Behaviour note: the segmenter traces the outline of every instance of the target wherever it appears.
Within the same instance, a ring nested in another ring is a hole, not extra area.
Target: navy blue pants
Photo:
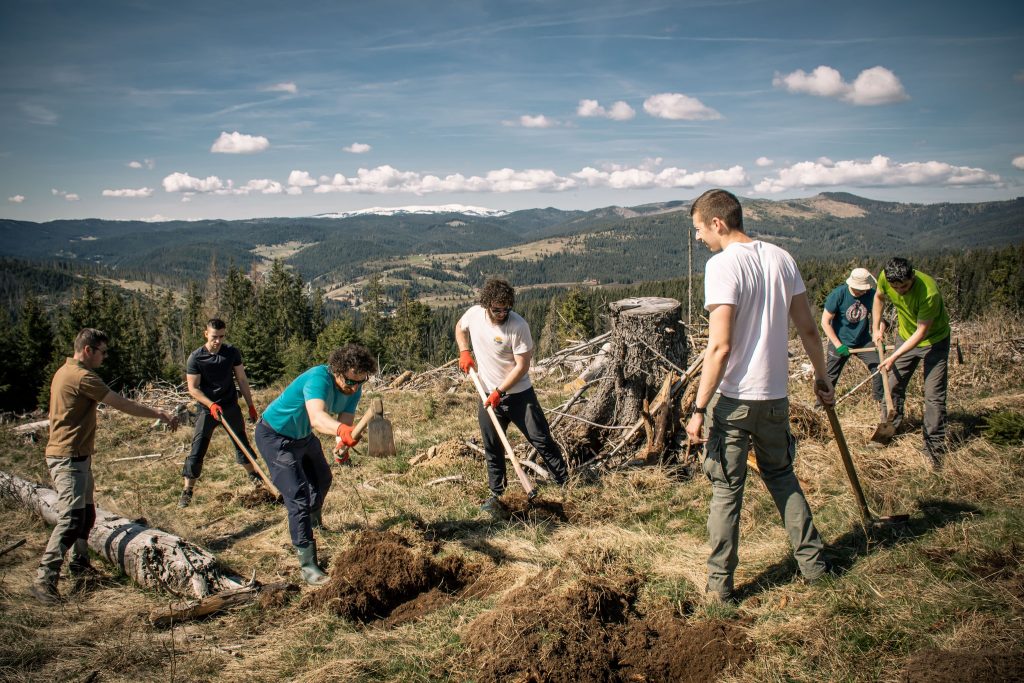
[[[191,451],[184,464],[182,475],[190,479],[198,479],[201,474],[206,453],[214,430],[219,424],[212,416],[207,408],[201,404],[197,404],[197,418],[192,443]],[[246,447],[250,448],[244,421],[241,410],[237,401],[229,401],[221,406],[223,410],[222,417]],[[248,460],[232,439],[231,441],[235,451],[235,459],[237,463],[244,466],[248,465]]]
[[[283,496],[288,515],[289,529],[293,546],[306,547],[313,541],[312,516],[319,513],[332,482],[333,476],[326,460],[319,440],[314,433],[300,439],[292,439],[280,434],[261,420],[255,428],[256,445],[268,467],[270,478]]]
[[[533,446],[537,449],[553,479],[559,486],[568,479],[567,468],[560,448],[551,435],[549,426],[534,389],[530,387],[525,391],[505,396],[495,413],[504,432],[513,423]],[[506,461],[504,447],[482,402],[477,415],[483,438],[488,476],[488,485],[492,495],[501,495],[506,488]]]

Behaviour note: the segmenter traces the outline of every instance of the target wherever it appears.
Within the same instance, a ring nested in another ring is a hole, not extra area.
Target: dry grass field
[[[373,460],[356,455],[352,467],[336,467],[320,542],[333,582],[318,591],[307,587],[283,604],[256,606],[159,631],[147,624],[148,611],[176,600],[169,594],[139,589],[108,565],[99,580],[71,591],[60,608],[42,608],[27,591],[50,530],[35,515],[6,501],[0,509],[0,548],[23,537],[27,544],[0,558],[0,679],[14,681],[704,681],[1018,681],[1024,667],[1024,445],[995,446],[980,436],[985,416],[999,409],[1023,410],[1024,380],[1020,354],[998,340],[1022,336],[997,318],[957,330],[965,362],[952,361],[949,404],[951,452],[942,470],[932,471],[920,454],[920,383],[912,385],[908,411],[911,428],[883,452],[866,448],[878,414],[866,391],[838,409],[870,504],[877,514],[910,513],[907,527],[866,536],[832,440],[806,437],[798,446],[797,470],[838,573],[820,585],[800,582],[772,501],[752,472],[743,511],[737,606],[704,604],[708,482],[659,467],[615,471],[561,491],[542,486],[539,504],[529,508],[512,488],[505,496],[516,513],[508,523],[491,523],[476,510],[486,492],[483,463],[459,442],[477,433],[473,395],[467,381],[457,393],[388,391],[382,395],[400,448],[397,458]],[[192,430],[154,431],[150,422],[105,411],[100,420],[96,472],[98,505],[189,539],[213,552],[236,573],[261,579],[300,581],[281,506],[254,503],[224,434],[216,435],[191,507],[179,511],[180,471]],[[44,482],[43,447],[4,429],[0,436],[0,469]],[[808,403],[811,391],[794,358],[793,401]],[[540,383],[541,403],[551,407],[563,398],[560,385]],[[847,389],[867,373],[851,362],[841,382]],[[408,459],[437,444],[437,456],[413,467]],[[118,458],[153,453],[164,458],[114,462]],[[277,394],[270,389],[257,395],[262,406]],[[447,475],[462,479],[429,485]]]

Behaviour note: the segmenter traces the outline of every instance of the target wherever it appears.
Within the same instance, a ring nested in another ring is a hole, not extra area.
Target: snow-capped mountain
[[[504,210],[495,210],[482,207],[452,204],[427,206],[375,207],[343,212],[316,214],[314,218],[345,218],[360,215],[379,215],[390,216],[408,214],[456,213],[482,217],[500,217],[510,213]]]

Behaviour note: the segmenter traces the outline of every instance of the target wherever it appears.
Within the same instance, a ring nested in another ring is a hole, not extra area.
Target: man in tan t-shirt
[[[100,402],[132,415],[143,417],[154,417],[168,424],[173,431],[177,426],[177,418],[168,412],[132,401],[109,389],[94,370],[102,364],[107,352],[108,337],[97,329],[85,328],[77,334],[74,344],[75,353],[55,374],[51,384],[49,418],[49,440],[45,452],[47,466],[57,494],[59,518],[41,560],[36,579],[31,588],[32,595],[45,604],[56,604],[60,599],[57,582],[65,554],[71,549],[70,573],[81,575],[90,572],[87,539],[95,520],[94,485],[91,469],[91,457],[94,452],[97,407]]]

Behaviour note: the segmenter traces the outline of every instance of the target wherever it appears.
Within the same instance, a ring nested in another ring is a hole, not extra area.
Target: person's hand
[[[845,343],[836,348],[836,352],[838,356],[843,357],[847,357],[851,354],[849,348]]]
[[[335,448],[333,452],[335,463],[339,465],[346,465],[350,463],[350,451],[348,447],[343,444],[339,436],[337,439]]]
[[[353,437],[353,426],[342,423],[340,422],[336,433],[340,443],[346,447],[352,447],[356,445],[359,440]]]
[[[255,406],[250,404],[248,408],[249,419],[251,423],[255,423],[258,419],[258,414]]]
[[[814,391],[818,400],[822,405],[831,406],[835,404],[835,394],[834,389],[828,380],[816,379],[814,387]]]
[[[703,437],[704,414],[700,413],[694,413],[688,422],[686,428],[686,433],[691,444],[700,444],[706,441]]]
[[[179,425],[179,421],[177,415],[160,409],[158,419],[166,424],[171,432],[175,431]]]
[[[492,392],[485,401],[485,406],[488,406],[495,410],[499,407],[504,396],[496,387]]]
[[[881,361],[878,367],[880,371],[888,373],[891,372],[895,357],[891,356],[890,357]]]
[[[873,337],[873,341],[878,342],[884,342],[884,329],[880,329],[874,332]]]
[[[468,350],[460,351],[459,362],[459,368],[464,374],[468,374],[470,369],[476,369],[476,365],[471,352]]]
[[[223,408],[217,403],[212,403],[210,407],[210,414],[216,421],[221,422],[222,420]]]

